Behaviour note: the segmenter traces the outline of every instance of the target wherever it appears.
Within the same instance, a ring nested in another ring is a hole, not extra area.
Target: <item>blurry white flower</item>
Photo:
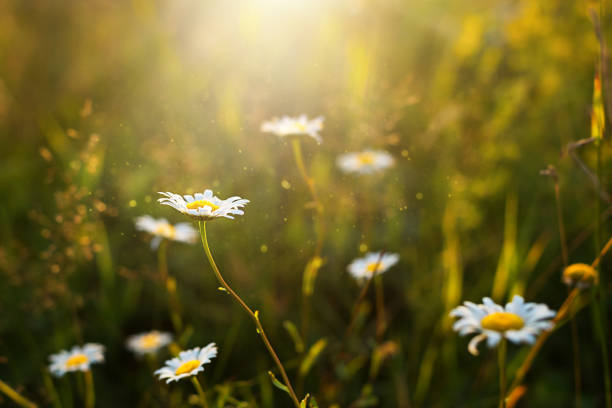
[[[194,196],[188,195],[183,196],[169,192],[160,192],[164,197],[157,200],[162,204],[171,206],[178,211],[199,220],[207,221],[215,218],[224,217],[233,219],[233,215],[243,215],[244,213],[240,208],[245,206],[250,201],[236,196],[223,200],[213,195],[212,191],[207,189],[203,194],[197,192]]]
[[[170,333],[155,331],[148,332],[128,337],[127,342],[127,346],[130,350],[139,355],[148,354],[153,354],[163,347],[169,344],[172,340],[172,336]]]
[[[356,279],[361,280],[369,279],[374,274],[372,273],[380,274],[385,272],[399,261],[399,255],[394,253],[383,253],[381,258],[381,252],[370,252],[364,257],[353,260],[347,267],[348,272]]]
[[[361,152],[353,152],[339,155],[337,159],[337,165],[343,172],[350,173],[369,174],[386,169],[392,166],[394,162],[393,157],[388,152],[380,150],[373,150],[367,149]]]
[[[159,380],[167,379],[166,383],[177,381],[182,378],[195,375],[204,370],[203,365],[210,362],[212,358],[216,357],[217,353],[217,348],[213,342],[203,348],[197,347],[190,350],[180,352],[179,356],[166,361],[165,366],[155,371],[154,374],[159,375]]]
[[[309,120],[306,115],[301,115],[298,117],[290,117],[286,115],[280,118],[273,118],[272,120],[263,122],[261,126],[261,131],[275,134],[280,137],[291,135],[308,135],[315,139],[320,144],[322,140],[318,132],[323,129],[323,122],[324,118],[320,116],[313,119]]]
[[[462,306],[458,306],[450,312],[450,316],[459,318],[452,327],[462,336],[469,334],[478,333],[469,343],[468,348],[469,352],[474,355],[478,355],[477,344],[486,339],[489,348],[494,348],[503,337],[517,344],[523,343],[533,344],[540,332],[552,329],[553,325],[551,319],[555,317],[556,313],[548,308],[546,304],[526,303],[521,296],[515,295],[511,302],[506,304],[505,308],[496,304],[488,297],[483,298],[483,304],[478,305],[467,301]]]
[[[197,241],[198,233],[189,223],[178,223],[174,225],[170,224],[166,219],[156,219],[148,215],[144,216],[136,217],[135,223],[138,230],[144,231],[154,235],[154,237],[151,242],[152,249],[157,249],[159,246],[163,238],[186,243],[193,243]]]
[[[88,343],[83,346],[75,346],[69,351],[63,350],[56,354],[54,354],[49,357],[51,362],[49,369],[53,375],[60,377],[68,372],[79,371],[90,371],[90,364],[96,363],[104,361],[104,346],[94,343]]]

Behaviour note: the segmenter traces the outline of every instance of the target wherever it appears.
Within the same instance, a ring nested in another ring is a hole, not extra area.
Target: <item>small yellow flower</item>
[[[562,282],[569,286],[574,286],[580,289],[584,289],[598,283],[598,274],[595,268],[585,263],[576,263],[566,267],[563,272],[562,277]]]

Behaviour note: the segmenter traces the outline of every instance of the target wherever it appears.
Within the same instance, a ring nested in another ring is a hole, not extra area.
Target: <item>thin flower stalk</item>
[[[204,408],[208,408],[208,406],[206,396],[204,391],[200,383],[197,378],[197,376],[194,376],[190,378],[197,392],[199,397],[200,405]]]
[[[314,179],[310,177],[304,163],[300,140],[297,138],[292,139],[292,145],[295,161],[301,176],[308,188],[311,196],[312,202],[316,212],[316,225],[317,235],[315,249],[312,260],[320,260],[325,232],[325,227],[323,219],[324,208],[319,198],[315,185]],[[310,271],[316,274],[316,270],[306,268],[304,272],[302,294],[302,304],[301,333],[303,340],[307,340],[310,316],[310,299],[312,292],[309,288],[314,285],[314,277],[305,276]]]
[[[22,407],[29,408],[35,408],[38,406],[23,396],[7,384],[0,379],[0,391],[17,404]]]
[[[499,408],[506,408],[506,365],[507,343],[507,339],[503,338],[498,348],[498,355],[499,377],[500,399],[499,404]]]
[[[344,337],[348,338],[352,331],[358,314],[359,308],[365,297],[370,286],[377,275],[380,268],[381,263],[385,253],[384,249],[380,253],[372,274],[363,286],[361,291],[356,301],[351,314],[351,318]]]
[[[206,221],[200,220],[198,221],[203,248],[210,264],[217,279],[227,293],[231,295],[234,299],[250,316],[257,328],[257,332],[260,336],[269,353],[276,364],[283,379],[284,383],[288,390],[291,398],[296,408],[300,407],[299,401],[295,393],[283,366],[267,337],[259,318],[259,314],[257,311],[253,312],[252,310],[242,299],[229,285],[224,279],[219,270],[214,260],[208,244],[206,232]]]
[[[170,276],[168,272],[167,259],[167,251],[168,241],[163,238],[158,250],[158,266],[160,278],[168,294],[171,312],[171,319],[176,336],[180,336],[183,324],[180,312],[180,306],[176,292],[176,282],[173,277]]]
[[[88,370],[83,372],[85,383],[85,408],[94,408],[95,404],[95,390],[94,386],[92,370]]]
[[[382,282],[382,274],[376,274],[374,281],[375,288],[376,308],[376,338],[380,341],[386,329],[386,316],[384,304],[384,290]]]

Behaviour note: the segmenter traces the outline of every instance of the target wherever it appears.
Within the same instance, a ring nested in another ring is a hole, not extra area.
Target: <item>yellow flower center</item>
[[[152,333],[142,336],[140,342],[142,347],[146,349],[151,349],[157,347],[159,344],[159,337],[157,333]]]
[[[88,358],[85,355],[81,354],[77,354],[67,359],[65,363],[66,367],[70,367],[69,368],[81,365],[88,362]]]
[[[186,207],[189,209],[195,209],[202,208],[206,206],[207,206],[211,207],[212,211],[216,211],[220,207],[206,200],[198,200],[187,204]]]
[[[563,278],[566,283],[575,283],[579,282],[587,284],[595,283],[598,279],[597,272],[593,267],[587,264],[581,263],[577,263],[569,266],[564,270],[563,274]]]
[[[492,330],[500,332],[504,332],[508,330],[518,330],[524,327],[524,323],[523,319],[519,316],[513,313],[505,312],[496,312],[486,316],[481,320],[481,324],[484,329]]]
[[[374,262],[369,264],[368,264],[366,268],[368,272],[372,274],[375,272],[376,272],[380,271],[381,267],[381,264],[378,262]]]
[[[374,155],[368,152],[359,153],[359,154],[357,158],[360,164],[364,165],[368,165],[373,163],[374,161]]]
[[[181,365],[176,369],[175,374],[176,376],[183,374],[188,373],[195,369],[199,367],[201,363],[199,360],[193,360],[186,362]]]
[[[172,238],[174,237],[176,232],[174,226],[170,225],[172,224],[160,224],[156,227],[155,232],[155,234],[158,235],[165,237]]]
[[[303,132],[307,131],[306,126],[304,123],[296,123],[296,125],[295,125],[298,131]]]

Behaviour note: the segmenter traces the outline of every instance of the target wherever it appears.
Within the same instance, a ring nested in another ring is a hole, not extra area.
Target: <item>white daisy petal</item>
[[[263,122],[260,128],[262,132],[272,133],[282,138],[291,135],[307,135],[313,138],[320,144],[322,140],[319,133],[323,128],[323,122],[324,118],[320,116],[310,120],[303,114],[298,117],[292,117],[284,116],[279,119],[274,117],[272,120]]]
[[[339,156],[336,161],[337,166],[344,172],[346,173],[369,174],[381,171],[390,167],[394,164],[394,159],[387,151],[367,149],[361,152],[356,152],[346,153]]]
[[[154,374],[159,376],[160,380],[166,379],[166,384],[180,379],[196,375],[200,372],[204,371],[203,365],[211,362],[212,358],[216,357],[217,353],[217,348],[215,343],[211,343],[203,348],[197,347],[196,348],[180,352],[178,356],[165,362],[165,366],[155,371]]]
[[[544,304],[526,303],[521,296],[514,296],[513,300],[504,307],[495,303],[492,299],[485,297],[482,304],[476,304],[468,301],[452,310],[449,315],[458,319],[453,325],[453,329],[461,335],[478,334],[469,342],[468,351],[475,356],[478,352],[476,348],[478,343],[486,339],[488,347],[492,348],[498,345],[502,338],[517,344],[533,344],[539,334],[543,331],[553,329],[554,323],[550,320],[557,314]]]
[[[364,281],[370,278],[374,272],[380,274],[385,272],[399,261],[399,255],[392,253],[384,253],[381,257],[381,252],[370,252],[364,257],[353,260],[347,267],[348,272],[356,279],[359,281]]]
[[[63,350],[56,354],[49,356],[51,363],[48,368],[53,375],[60,377],[68,372],[81,371],[89,371],[91,364],[103,362],[104,360],[104,346],[94,343],[88,343],[83,346],[75,346],[69,351]]]
[[[244,211],[240,208],[248,204],[249,200],[236,196],[223,200],[213,195],[212,191],[208,189],[202,194],[196,192],[195,198],[189,195],[181,196],[176,194],[159,192],[163,197],[157,200],[162,204],[170,206],[180,212],[198,220],[206,221],[221,217],[233,219],[230,214],[237,215],[243,215]],[[194,241],[198,238],[196,234]]]

